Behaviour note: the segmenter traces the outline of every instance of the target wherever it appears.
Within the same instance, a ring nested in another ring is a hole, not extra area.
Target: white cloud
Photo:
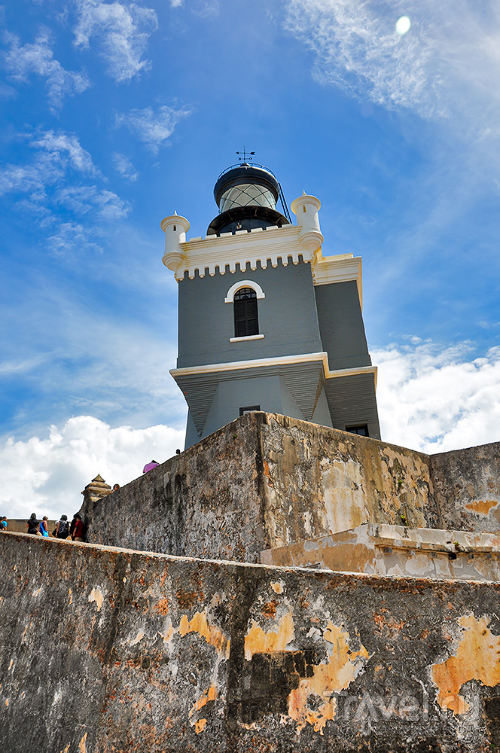
[[[167,106],[160,106],[156,114],[151,107],[140,109],[135,109],[126,115],[118,115],[115,123],[119,126],[124,125],[151,149],[155,153],[158,151],[159,147],[164,145],[172,135],[177,124],[183,117],[190,115],[190,111],[186,109],[177,109]]]
[[[47,437],[34,436],[25,441],[16,441],[12,438],[4,439],[0,445],[0,465],[2,469],[2,490],[0,494],[0,514],[13,518],[27,518],[33,511],[39,516],[47,515],[51,518],[57,518],[64,513],[70,516],[80,508],[83,499],[80,493],[89,482],[99,473],[109,484],[119,483],[123,485],[141,475],[143,466],[153,458],[161,463],[175,454],[175,450],[183,447],[184,432],[163,425],[159,425],[144,429],[134,429],[129,426],[114,428],[92,416],[78,416],[70,419],[61,427],[51,426]]]
[[[0,169],[0,195],[19,192],[37,192],[37,198],[45,196],[45,186],[54,183],[63,173],[60,166],[47,159],[37,158],[34,164],[25,166],[15,165],[7,165],[2,169]]]
[[[29,284],[30,295],[26,301],[23,284],[12,285],[12,296],[0,299],[0,339],[4,344],[1,361],[6,363],[5,372],[0,371],[2,386],[15,384],[19,397],[14,407],[13,425],[26,428],[60,421],[71,415],[94,415],[115,425],[130,424],[136,427],[160,423],[179,426],[183,423],[186,410],[182,395],[167,370],[175,365],[175,308],[163,309],[163,302],[175,293],[175,282],[157,274],[157,262],[150,266],[147,258],[134,259],[128,256],[127,244],[137,250],[134,240],[123,239],[121,261],[106,266],[110,261],[102,254],[98,266],[91,264],[91,279],[95,277],[102,293],[91,307],[85,291],[64,287]],[[53,251],[63,256],[71,252],[70,262],[74,264],[75,252],[81,257],[81,249],[100,237],[90,235],[79,223],[66,223],[54,234]],[[162,306],[159,312],[154,304],[154,323],[138,324],[144,302],[144,296]],[[115,304],[109,304],[103,279],[109,280],[110,295]],[[127,311],[117,308],[119,299],[128,301]],[[12,315],[12,300],[23,303]],[[126,262],[127,272],[120,278],[121,268]]]
[[[157,28],[157,17],[154,9],[144,8],[135,3],[115,2],[106,3],[99,0],[77,0],[79,17],[75,31],[75,44],[80,47],[88,48],[91,38],[95,38],[99,44],[102,56],[107,62],[109,72],[117,82],[126,82],[149,67],[149,61],[142,59],[146,49],[150,33]]]
[[[90,230],[77,222],[69,221],[71,222],[59,222],[54,230],[47,237],[45,244],[47,249],[57,256],[66,256],[77,251],[80,255],[85,251],[91,250],[93,251],[102,252],[95,229]],[[50,225],[54,225],[55,220],[52,216],[50,219]]]
[[[60,132],[55,132],[51,130],[37,135],[30,135],[30,146],[37,151],[31,164],[25,165],[9,164],[0,170],[0,195],[19,192],[29,194],[33,202],[45,201],[46,188],[60,180],[70,168],[85,174],[98,175],[99,172],[93,163],[90,155],[80,144],[77,135]]]
[[[91,174],[95,174],[98,172],[93,163],[90,155],[80,144],[78,138],[75,134],[70,134],[62,132],[55,133],[53,130],[44,133],[39,137],[32,138],[31,145],[36,148],[44,149],[51,155],[58,160],[62,160],[66,158],[71,167],[78,171]]]
[[[139,174],[135,169],[132,163],[128,157],[120,153],[115,153],[113,156],[113,162],[116,170],[122,177],[131,182],[135,182],[138,178]]]
[[[180,7],[183,5],[184,0],[170,0],[171,7],[175,8]]]
[[[8,34],[6,38],[11,50],[5,54],[6,63],[14,79],[20,81],[26,81],[32,73],[46,78],[47,82],[49,100],[54,108],[61,106],[64,97],[80,93],[90,86],[90,82],[85,74],[67,71],[62,66],[53,56],[53,52],[51,48],[51,39],[48,31],[43,31],[32,44],[21,45],[18,38],[14,35]]]
[[[426,118],[461,114],[463,122],[456,124],[466,129],[472,127],[477,137],[499,135],[498,119],[500,98],[500,5],[491,3],[479,4],[474,0],[389,0],[383,3],[372,0],[289,0],[286,24],[288,28],[311,48],[316,56],[315,77],[325,83],[333,83],[363,99],[367,98],[386,107],[406,107]],[[396,32],[395,24],[403,13],[411,20],[411,29],[403,37]]]
[[[472,348],[466,343],[440,350],[434,343],[413,343],[405,347],[392,346],[387,349],[372,352],[372,359],[379,369],[377,396],[382,435],[384,441],[423,451],[431,454],[500,440],[500,347],[490,349],[485,357],[467,360]]]
[[[130,204],[122,200],[114,193],[106,190],[98,190],[96,186],[78,186],[61,189],[57,195],[57,202],[79,214],[84,215],[94,209],[96,209],[100,218],[108,221],[120,219],[124,218],[130,210]]]
[[[46,241],[46,248],[57,254],[65,254],[77,248],[100,250],[99,228],[85,228],[80,223],[69,220],[60,222],[54,230],[56,219],[51,209],[54,205],[68,209],[80,217],[88,215],[104,222],[120,220],[126,217],[130,211],[131,205],[111,191],[100,189],[95,185],[73,185],[66,187],[55,187],[56,183],[61,185],[71,170],[86,176],[100,177],[100,173],[94,164],[90,155],[81,145],[76,135],[52,130],[29,136],[30,145],[35,151],[32,163],[28,165],[6,165],[0,172],[0,195],[11,193],[21,193],[25,197],[16,204],[18,208],[41,216],[40,227],[51,232]]]

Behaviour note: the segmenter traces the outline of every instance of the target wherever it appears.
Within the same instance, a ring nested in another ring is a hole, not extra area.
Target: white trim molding
[[[330,371],[328,365],[328,354],[325,352],[315,352],[317,353],[302,354],[290,356],[260,359],[254,359],[241,361],[202,365],[193,367],[187,367],[176,369],[171,369],[170,373],[174,378],[178,377],[215,372],[224,372],[236,370],[284,365],[291,365],[315,361],[320,361],[323,363],[324,373],[326,379],[347,377],[356,375],[373,374],[375,390],[377,386],[377,367],[371,366],[359,367],[348,369],[342,369]]]
[[[358,367],[350,369],[341,369],[332,371],[326,370],[325,373],[325,377],[328,379],[335,378],[339,378],[357,375],[367,374],[371,373],[374,375],[374,379],[375,389],[377,388],[377,367],[373,366],[368,366],[364,367]]]
[[[249,368],[256,368],[268,366],[284,365],[301,363],[311,361],[323,361],[327,358],[327,354],[322,351],[317,353],[303,354],[291,356],[246,360],[242,361],[203,365],[170,370],[170,374],[174,377],[179,376],[195,375],[212,372],[227,371]]]
[[[230,342],[234,343],[235,342],[247,341],[254,340],[262,339],[264,338],[264,334],[256,334],[256,335],[237,337],[230,338]]]
[[[242,288],[247,287],[251,288],[256,294],[256,299],[261,299],[265,298],[265,294],[259,284],[253,281],[249,280],[244,280],[234,284],[230,287],[224,300],[225,303],[233,303],[234,299],[234,296],[238,290]]]

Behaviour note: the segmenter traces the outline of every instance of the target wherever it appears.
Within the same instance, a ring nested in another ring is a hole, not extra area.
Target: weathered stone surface
[[[262,543],[267,540],[264,528],[262,500],[262,465],[258,427],[259,423],[246,416],[238,423],[230,424],[181,454],[172,458],[101,500],[94,500],[87,497],[80,511],[87,524],[87,541],[163,553],[244,561],[258,561]]]
[[[443,528],[454,528],[459,530],[496,532],[500,530],[500,442],[430,456],[430,464],[436,500]]]
[[[443,579],[475,580],[500,582],[500,534],[428,529],[414,529],[386,524],[366,524],[350,530],[324,536],[313,540],[302,541],[275,549],[266,550],[261,553],[261,563],[268,565],[326,568],[336,571]]]
[[[405,449],[309,423],[272,414],[252,413],[244,416],[102,500],[86,500],[81,511],[88,522],[88,541],[172,554],[258,562],[260,551],[350,528],[368,522],[403,523],[417,527],[433,527],[439,521],[430,486],[428,456]]]
[[[266,414],[261,420],[263,469],[266,495],[266,521],[272,548],[294,542],[353,528],[364,523],[404,524],[413,527],[437,527],[438,515],[432,492],[427,455],[379,441],[280,416]]]
[[[420,752],[429,751],[486,753],[500,736],[497,710],[500,702],[500,585],[355,575],[177,558],[6,533],[0,536],[3,569],[0,584],[0,750],[10,753],[247,753]]]

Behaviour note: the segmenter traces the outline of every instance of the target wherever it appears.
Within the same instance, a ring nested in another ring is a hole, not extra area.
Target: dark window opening
[[[235,337],[245,337],[259,334],[257,303],[257,299],[255,291],[250,288],[242,288],[235,293],[234,300],[234,309]]]
[[[253,405],[255,406],[240,407],[239,410],[239,415],[242,416],[246,414],[251,412],[260,411],[260,405]]]
[[[346,431],[350,433],[356,434],[362,436],[368,437],[369,435],[367,423],[362,425],[352,426],[346,426]]]

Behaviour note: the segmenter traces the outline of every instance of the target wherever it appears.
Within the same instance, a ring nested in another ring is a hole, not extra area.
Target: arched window
[[[247,337],[259,334],[257,300],[257,293],[251,288],[245,287],[238,289],[233,298],[234,306],[235,337]]]

